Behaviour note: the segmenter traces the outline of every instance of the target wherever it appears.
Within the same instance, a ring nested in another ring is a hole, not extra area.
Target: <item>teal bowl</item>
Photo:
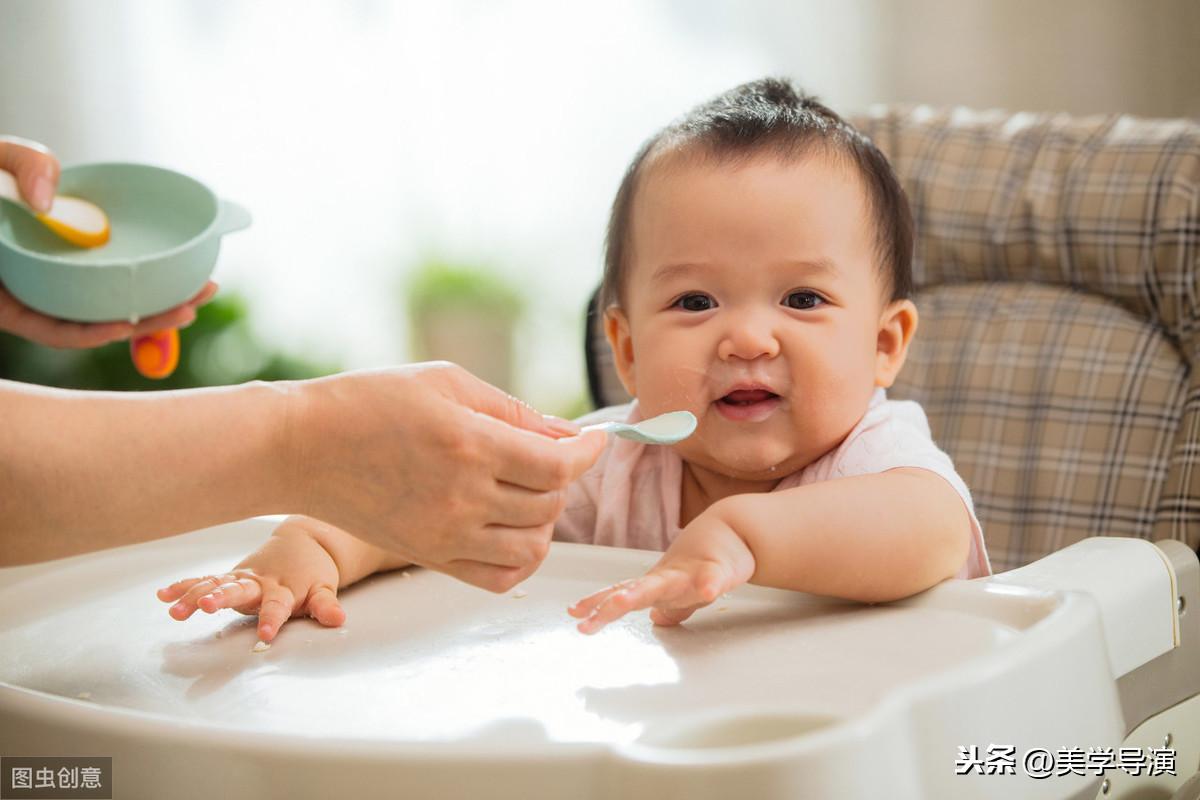
[[[20,302],[43,313],[63,319],[86,322],[140,319],[162,312],[191,298],[204,286],[215,267],[222,235],[249,227],[252,218],[240,205],[218,198],[207,186],[185,175],[166,169],[134,163],[95,163],[63,168],[58,193],[81,197],[99,206],[109,216],[111,235],[109,243],[93,249],[79,248],[61,239],[23,209],[6,201],[0,203],[0,281]]]

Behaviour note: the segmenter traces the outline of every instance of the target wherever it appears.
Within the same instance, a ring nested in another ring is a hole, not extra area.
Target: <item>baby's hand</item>
[[[345,614],[336,597],[340,577],[337,564],[323,545],[309,533],[302,518],[288,518],[263,546],[241,562],[230,573],[181,580],[157,592],[158,599],[173,604],[169,610],[170,616],[179,621],[188,619],[198,608],[210,614],[224,608],[232,608],[244,614],[259,613],[258,634],[261,641],[271,642],[282,626],[293,616],[306,613],[325,626],[338,627],[345,621]]]
[[[623,581],[591,595],[568,609],[568,613],[583,620],[577,627],[581,633],[591,634],[632,611],[652,607],[650,618],[655,624],[668,626],[679,624],[721,595],[748,581],[755,572],[755,559],[746,544],[729,526],[717,517],[702,514],[684,529],[655,566],[641,578]]]

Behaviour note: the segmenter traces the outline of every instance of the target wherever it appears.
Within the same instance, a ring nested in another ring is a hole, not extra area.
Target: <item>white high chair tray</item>
[[[1018,756],[1032,748],[1119,746],[1125,732],[1096,604],[1087,596],[987,581],[950,581],[905,602],[873,607],[748,585],[719,600],[679,628],[653,627],[645,611],[630,615],[591,638],[578,633],[565,607],[610,582],[640,575],[660,554],[557,543],[539,572],[515,590],[497,596],[423,569],[377,576],[340,594],[348,616],[344,629],[327,629],[306,618],[286,624],[269,651],[255,652],[255,620],[229,611],[174,622],[153,591],[184,576],[224,572],[267,537],[275,522],[258,518],[156,542],[29,567],[0,570],[0,755],[112,756],[117,797],[350,796],[624,797],[644,792],[683,797],[1069,797],[1097,786],[1096,778],[1076,775],[1037,780],[1017,775],[955,775],[961,748],[1013,745]]]

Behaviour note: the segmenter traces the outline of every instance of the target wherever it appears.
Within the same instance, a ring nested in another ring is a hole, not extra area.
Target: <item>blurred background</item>
[[[123,344],[88,353],[52,351],[8,338],[0,339],[0,377],[67,386],[134,389],[230,383],[254,378],[298,377],[435,356],[456,359],[547,412],[571,415],[587,410],[582,345],[584,303],[599,279],[608,206],[626,165],[642,141],[677,114],[727,87],[768,74],[790,76],[843,113],[890,101],[1150,116],[1200,116],[1200,2],[1189,0],[785,0],[570,3],[477,1],[433,2],[262,0],[0,0],[0,130],[47,143],[65,163],[132,159],[182,170],[250,209],[255,225],[224,240],[216,277],[223,291],[183,335],[183,365],[169,382],[152,384],[135,375]]]

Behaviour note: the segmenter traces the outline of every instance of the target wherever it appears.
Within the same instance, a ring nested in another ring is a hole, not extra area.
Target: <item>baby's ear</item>
[[[918,312],[911,300],[904,299],[891,302],[884,309],[880,319],[877,343],[875,378],[875,386],[886,388],[890,388],[904,364],[909,346],[918,325]]]
[[[609,306],[604,313],[604,324],[605,334],[613,354],[618,376],[628,395],[636,397],[636,382],[634,376],[634,357],[628,319],[620,307],[614,304]]]

